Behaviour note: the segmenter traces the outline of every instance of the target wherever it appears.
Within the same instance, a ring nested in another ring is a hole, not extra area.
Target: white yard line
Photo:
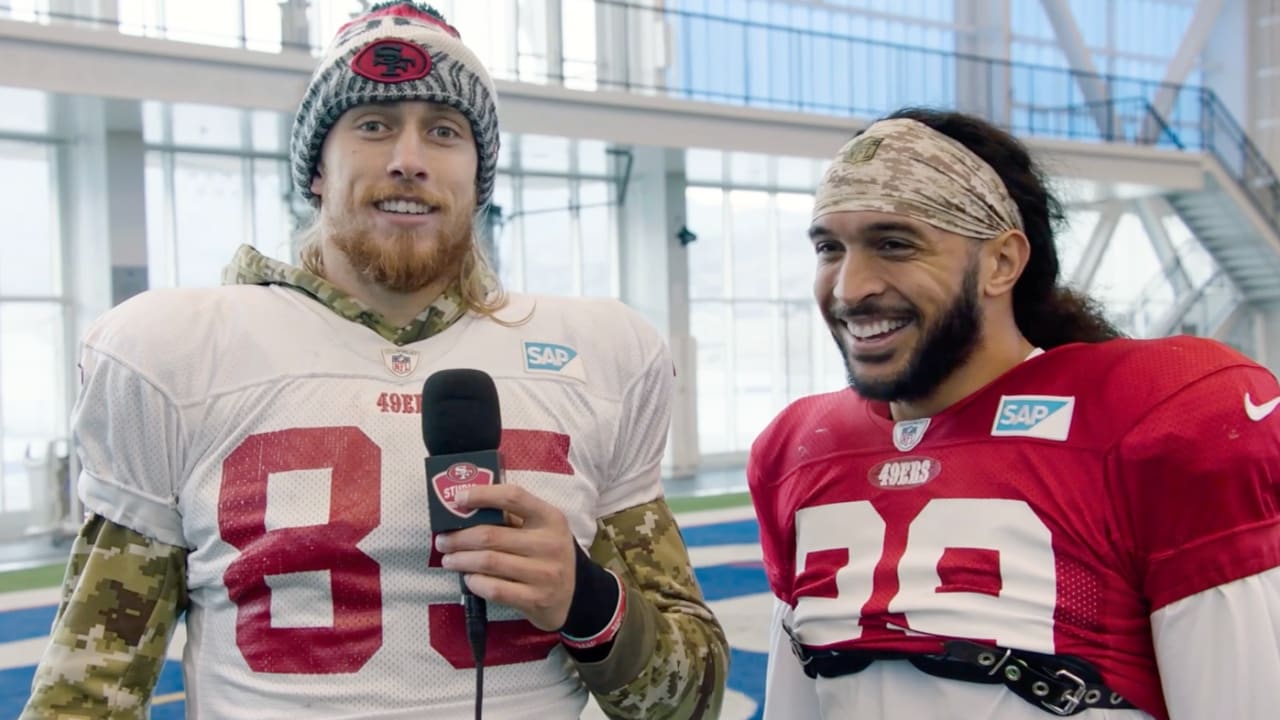
[[[56,606],[60,600],[60,588],[56,586],[31,590],[0,593],[0,611],[6,611],[36,607],[51,605]]]
[[[737,521],[756,518],[751,504],[747,504],[742,506],[722,509],[676,513],[676,520],[680,526],[695,526]]]

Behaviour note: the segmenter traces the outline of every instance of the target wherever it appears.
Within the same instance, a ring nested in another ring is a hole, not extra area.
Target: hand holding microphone
[[[431,519],[436,549],[443,553],[443,566],[461,573],[464,603],[490,601],[516,608],[539,629],[555,632],[564,626],[574,594],[578,547],[562,511],[518,486],[501,484],[501,457],[497,449],[502,435],[497,393],[491,377],[479,370],[459,369],[436,372],[425,381],[423,396],[423,435],[430,456],[426,460]]]
[[[540,629],[553,630],[563,625],[573,596],[576,546],[562,512],[517,487],[501,485],[501,415],[496,387],[490,375],[478,370],[458,369],[435,372],[425,381],[423,392],[423,439],[429,454],[425,462],[432,533],[444,567],[458,571],[468,639],[476,666],[476,719],[481,720],[487,628],[486,598],[517,608]],[[503,526],[504,519],[515,527]]]
[[[597,662],[607,655],[626,612],[626,595],[620,578],[592,561],[577,544],[563,512],[520,487],[502,483],[501,424],[497,392],[492,378],[480,370],[442,370],[427,378],[423,394],[423,436],[430,455],[426,461],[430,515],[436,549],[443,553],[442,566],[459,572],[467,630],[477,668],[477,698],[482,697],[487,599],[513,608],[540,630],[558,632],[570,653],[584,662]]]
[[[477,370],[452,370],[434,373],[424,384],[422,421],[424,442],[429,454],[425,461],[432,535],[485,523],[500,524],[503,520],[501,511],[459,508],[458,494],[470,485],[494,485],[501,480],[501,464],[498,450],[501,434],[500,410],[496,388],[490,376]],[[464,575],[459,576],[467,635],[477,670],[476,718],[479,718],[483,692],[483,670],[487,641],[487,610],[485,600],[476,596],[468,587]]]

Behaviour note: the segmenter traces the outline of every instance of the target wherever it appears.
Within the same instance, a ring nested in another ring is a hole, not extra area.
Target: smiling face
[[[843,356],[851,386],[866,398],[884,401],[910,401],[927,397],[971,357],[982,335],[983,323],[978,272],[978,242],[900,215],[870,211],[835,212],[819,217],[809,230],[817,259],[814,292],[823,316]]]
[[[412,292],[453,271],[468,253],[472,238],[478,156],[471,126],[463,114],[445,105],[416,101],[359,105],[345,112],[327,135],[311,189],[320,199],[320,230],[324,241],[339,249],[354,270],[367,281],[396,292]]]

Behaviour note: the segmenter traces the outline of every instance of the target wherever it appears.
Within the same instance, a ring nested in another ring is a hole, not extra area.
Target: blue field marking
[[[753,699],[757,704],[755,712],[748,720],[761,720],[763,716],[763,703],[767,665],[767,654],[730,648],[730,671],[728,687],[744,694]]]
[[[694,572],[708,602],[770,592],[763,570],[758,562],[741,562],[696,567]],[[757,703],[757,709],[749,720],[761,720],[766,666],[766,654],[732,648],[728,687],[751,698]],[[686,527],[681,530],[690,547],[758,544],[758,532],[754,518],[740,521]],[[0,612],[0,642],[13,642],[46,636],[56,611],[55,605]],[[31,665],[0,670],[0,718],[16,718],[26,701],[35,669],[33,658]],[[167,660],[154,693],[157,698],[183,692],[183,683],[180,660]],[[152,705],[151,720],[182,720],[185,716],[185,703],[179,699]],[[769,621],[767,614],[760,618],[761,627],[766,626]]]
[[[712,602],[747,595],[771,592],[763,568],[757,563],[752,564],[731,564],[700,567],[695,569],[695,573],[706,600]]]
[[[18,718],[29,696],[31,683],[34,675],[35,666],[27,666],[0,670],[0,718]],[[180,661],[167,660],[162,669],[154,694],[156,697],[183,692],[182,666]],[[152,706],[151,720],[183,720],[185,716],[185,704],[181,699]]]
[[[17,718],[25,704],[30,691],[30,686],[34,672],[34,667],[20,667],[0,670],[0,717],[9,718]]]
[[[4,643],[40,637],[48,635],[57,609],[55,605],[42,606],[6,611],[0,614],[0,643]]]
[[[701,547],[715,545],[740,544],[759,544],[759,536],[756,519],[748,519],[733,522],[683,527],[681,531],[687,546],[692,547]]]
[[[174,693],[180,693],[184,691],[181,660],[166,660],[161,672],[154,695],[157,697]],[[185,716],[185,702],[180,700],[152,706],[151,720],[183,720]]]

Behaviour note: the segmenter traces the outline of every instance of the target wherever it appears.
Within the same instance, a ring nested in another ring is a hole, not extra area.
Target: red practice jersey
[[[800,399],[778,416],[753,445],[748,476],[760,524],[765,566],[775,595],[793,608],[794,632],[809,647],[941,652],[941,638],[966,638],[1030,651],[1078,656],[1096,665],[1107,685],[1153,717],[1167,717],[1153,649],[1150,614],[1193,594],[1280,566],[1280,413],[1271,401],[1280,395],[1274,375],[1216,341],[1180,337],[1150,341],[1125,340],[1064,346],[1026,360],[985,387],[930,419],[894,424],[885,404],[866,401],[850,390]]]

